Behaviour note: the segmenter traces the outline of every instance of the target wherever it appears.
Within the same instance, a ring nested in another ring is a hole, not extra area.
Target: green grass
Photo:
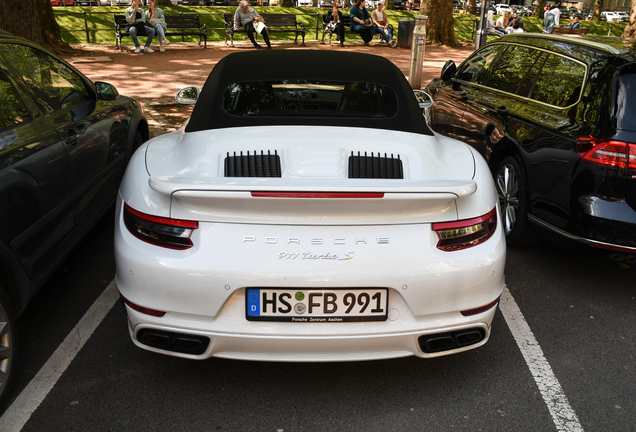
[[[56,19],[62,30],[82,30],[71,32],[62,32],[62,39],[70,44],[86,43],[86,33],[84,29],[83,11],[86,15],[89,31],[90,43],[101,44],[115,44],[113,14],[124,14],[125,7],[55,7],[54,13],[67,13],[63,15],[56,15]],[[223,41],[225,37],[223,17],[223,13],[234,13],[237,7],[205,7],[167,6],[162,8],[166,14],[191,13],[200,13],[200,20],[208,27],[208,41]],[[329,9],[308,8],[254,7],[260,13],[279,13],[296,14],[298,20],[304,24],[307,31],[306,40],[314,40],[316,36],[316,26],[318,20],[319,28],[318,37],[322,37],[322,27],[320,18],[317,14],[327,13]],[[626,23],[589,22],[584,21],[581,27],[589,29],[589,34],[600,35],[607,35],[611,28],[611,35],[620,36],[624,30]],[[456,14],[454,18],[456,35],[459,40],[470,41],[472,33],[473,24],[477,17],[465,14]],[[402,19],[412,19],[420,12],[416,11],[386,11],[390,21],[394,28],[394,37],[397,37],[398,21]],[[525,31],[540,33],[543,29],[540,18],[523,18]],[[294,40],[294,33],[277,33],[272,39],[279,40]],[[191,42],[199,40],[194,37],[186,37],[185,40]],[[181,41],[181,37],[169,37],[174,42]],[[347,38],[356,38],[359,36],[348,34]],[[98,31],[90,30],[103,29]]]

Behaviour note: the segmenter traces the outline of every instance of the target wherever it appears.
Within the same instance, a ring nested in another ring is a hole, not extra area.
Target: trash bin
[[[402,19],[398,21],[398,39],[397,43],[399,47],[408,48],[412,45],[413,33],[415,25],[415,20],[409,19]]]

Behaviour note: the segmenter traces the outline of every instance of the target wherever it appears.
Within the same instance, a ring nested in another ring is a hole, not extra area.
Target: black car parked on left
[[[17,350],[16,318],[47,279],[113,204],[128,161],[136,148],[149,138],[148,125],[139,102],[120,95],[112,85],[101,82],[93,83],[61,58],[37,45],[0,30],[0,406],[6,401],[15,373]]]

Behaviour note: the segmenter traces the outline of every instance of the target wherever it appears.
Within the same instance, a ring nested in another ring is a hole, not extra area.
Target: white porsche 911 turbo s
[[[468,145],[431,132],[422,114],[422,107],[400,70],[385,58],[358,53],[280,50],[230,54],[217,64],[200,92],[192,86],[179,92],[178,101],[196,103],[190,120],[180,130],[148,141],[133,156],[121,186],[117,209],[115,243],[118,287],[127,311],[130,336],[136,345],[154,352],[194,359],[221,358],[270,361],[353,361],[411,356],[432,357],[460,352],[483,345],[489,338],[491,325],[504,284],[505,243],[492,176],[483,158]],[[420,101],[428,95],[417,90]]]

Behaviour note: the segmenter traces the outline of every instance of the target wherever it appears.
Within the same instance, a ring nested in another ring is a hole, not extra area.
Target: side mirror
[[[115,87],[109,83],[101,82],[95,82],[97,98],[99,100],[111,101],[116,99],[119,94]]]
[[[440,77],[441,77],[442,81],[447,81],[451,79],[455,74],[457,70],[457,68],[453,60],[448,60],[443,67],[442,70]]]
[[[420,108],[423,109],[431,107],[433,104],[433,100],[431,96],[426,92],[422,90],[413,90],[416,98],[418,102]]]
[[[198,88],[193,86],[189,86],[191,87],[186,87],[180,90],[177,94],[175,98],[178,103],[188,105],[193,105],[197,102],[200,92]]]

